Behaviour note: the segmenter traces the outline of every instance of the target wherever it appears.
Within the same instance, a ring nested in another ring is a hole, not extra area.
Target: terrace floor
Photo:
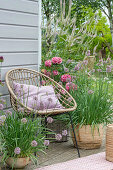
[[[43,155],[45,154],[40,154],[39,159],[38,165],[36,166],[31,163],[27,166],[26,166],[24,170],[34,170],[36,168],[45,166],[58,163],[63,162],[70,160],[72,160],[78,158],[77,152],[76,148],[74,148],[71,138],[69,138],[68,142],[56,143],[51,143],[49,147],[46,151],[47,154]],[[92,150],[86,150],[80,149],[81,158],[82,157],[83,157],[93,154],[105,151],[105,140],[104,138],[101,148]],[[1,168],[1,170],[9,170],[9,168],[7,167],[3,167],[5,168]]]

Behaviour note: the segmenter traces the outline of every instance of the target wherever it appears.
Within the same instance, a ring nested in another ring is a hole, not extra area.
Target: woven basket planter
[[[66,142],[68,141],[69,131],[68,126],[67,128],[67,123],[63,121],[59,120],[55,120],[51,123],[47,124],[47,128],[56,133],[57,134],[61,134],[62,135],[62,131],[65,130],[67,130],[68,133],[67,136],[62,136],[62,138],[60,141],[57,141],[55,138],[55,134],[48,134],[47,137],[48,138],[53,142]]]
[[[100,147],[102,143],[103,135],[104,130],[102,125],[99,126],[99,133],[97,128],[96,127],[92,133],[91,130],[91,126],[89,125],[85,125],[87,126],[82,126],[80,129],[78,125],[78,128],[77,126],[75,130],[78,144],[79,148],[84,149],[95,149]],[[72,138],[74,146],[76,147],[76,145],[73,132],[72,131],[71,129]]]
[[[106,139],[106,160],[113,162],[113,124],[111,124],[107,126]]]

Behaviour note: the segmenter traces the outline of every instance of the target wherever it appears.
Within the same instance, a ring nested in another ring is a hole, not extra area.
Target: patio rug
[[[100,152],[102,153],[95,154],[88,156],[72,160],[65,162],[60,163],[48,166],[47,166],[40,168],[34,170],[113,170],[113,163],[108,161],[106,161],[105,156],[105,152]]]

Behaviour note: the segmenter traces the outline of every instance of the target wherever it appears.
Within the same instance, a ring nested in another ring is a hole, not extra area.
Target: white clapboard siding
[[[0,38],[13,38],[18,39],[16,38],[23,39],[38,39],[38,28],[36,27],[28,27],[22,26],[24,27],[20,26],[6,25],[0,25]]]
[[[31,51],[38,51],[38,41],[36,40],[17,40],[13,39],[15,40],[5,39],[0,39],[0,53],[5,52],[17,52],[21,51],[19,52],[24,51],[24,52]]]
[[[1,70],[1,77],[2,81],[6,79],[5,78],[6,72],[7,72],[12,69],[15,68],[26,68],[36,70],[38,70],[38,66],[36,65],[29,65],[25,66],[21,66],[7,67],[2,67]],[[16,61],[15,60],[15,62],[16,62]]]
[[[4,9],[14,11],[18,11],[22,12],[26,13],[24,12],[29,13],[38,14],[38,9],[39,11],[38,7],[38,3],[34,1],[35,2],[30,1],[22,0],[1,0],[0,5],[0,9]],[[10,1],[10,3],[8,2]]]
[[[14,68],[27,68],[35,70],[39,70],[39,68],[41,61],[41,0],[0,0],[0,56],[4,56],[4,61],[2,64],[1,73],[1,77],[2,81],[5,81],[5,76],[7,72],[8,71]],[[7,106],[8,107],[4,106],[4,110],[11,108],[10,100],[10,96],[6,85],[5,83],[4,87],[0,87],[0,97],[4,98],[7,102]]]
[[[38,15],[29,14],[23,13],[15,12],[0,10],[0,23],[3,24],[8,24],[21,25],[34,26],[38,26]]]
[[[25,53],[0,53],[1,56],[4,56],[4,62],[2,63],[2,67],[6,66],[10,67],[8,66],[22,65],[22,66],[25,65],[30,65],[31,63],[31,65],[35,64],[36,66],[37,62],[38,54],[37,52],[32,53],[34,52],[28,53],[29,52]]]

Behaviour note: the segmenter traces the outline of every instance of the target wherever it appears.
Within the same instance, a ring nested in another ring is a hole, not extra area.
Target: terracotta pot
[[[87,56],[83,59],[88,61],[88,63],[87,67],[92,70],[94,68],[94,64],[96,60],[95,56]]]
[[[15,158],[9,157],[6,161],[7,165],[9,165],[11,167],[20,169],[25,167],[29,162],[29,157],[23,158]]]
[[[98,148],[100,147],[102,143],[103,135],[104,130],[102,125],[99,125],[99,133],[98,130],[95,126],[93,133],[91,130],[91,126],[89,125],[84,126],[86,125],[82,126],[80,129],[78,125],[75,130],[76,135],[79,148],[88,149],[93,149]],[[75,148],[76,146],[76,145],[73,132],[72,131],[71,129],[72,138]]]

